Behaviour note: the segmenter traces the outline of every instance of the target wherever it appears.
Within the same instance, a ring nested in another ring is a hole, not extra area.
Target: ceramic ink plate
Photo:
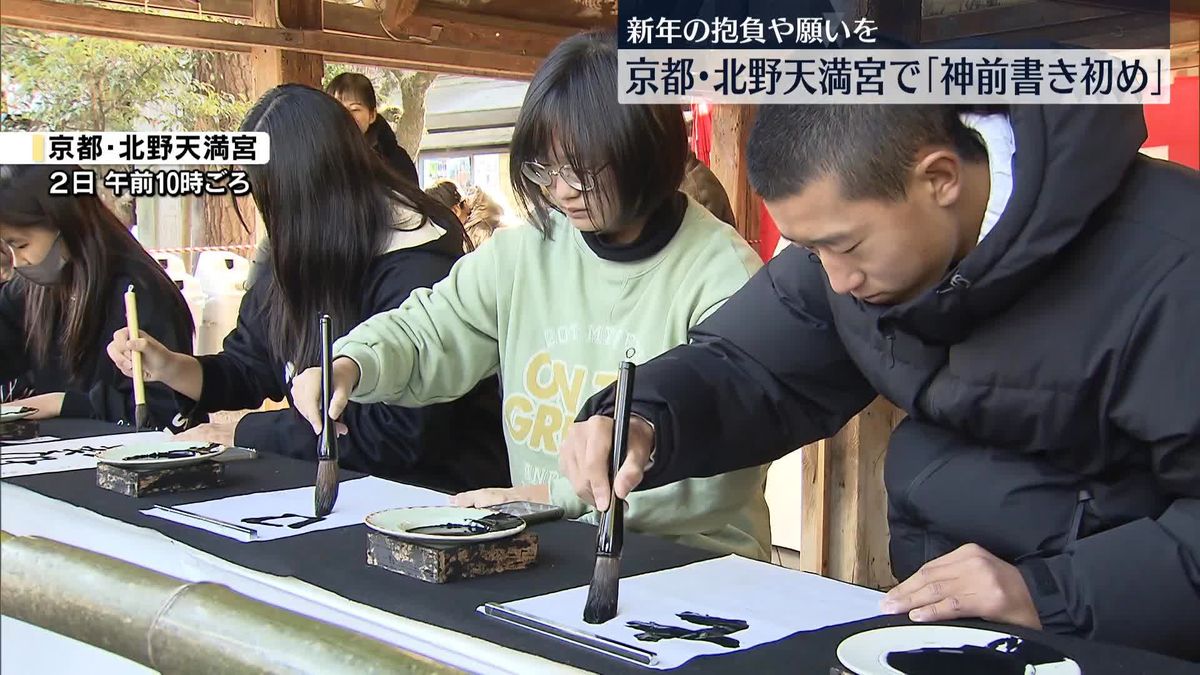
[[[147,469],[174,468],[213,459],[225,452],[226,447],[203,442],[191,441],[166,441],[164,442],[123,446],[106,450],[96,456],[98,462],[129,469]]]
[[[489,541],[516,535],[525,529],[526,523],[521,519],[504,515],[489,509],[446,506],[428,506],[391,509],[372,513],[366,517],[365,522],[368,527],[384,534],[408,541],[425,543],[450,544]],[[510,518],[513,525],[506,527],[488,526],[497,522],[496,518]]]
[[[10,422],[19,420],[29,416],[37,412],[36,408],[24,406],[0,405],[0,422]]]

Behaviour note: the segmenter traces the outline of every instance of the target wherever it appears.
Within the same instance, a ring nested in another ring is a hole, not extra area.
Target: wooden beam
[[[983,9],[1019,4],[1028,4],[1042,0],[924,0],[922,4],[922,12],[924,17],[939,16]]]
[[[725,189],[733,209],[738,231],[756,249],[759,239],[759,199],[750,187],[745,159],[745,148],[754,117],[755,107],[748,105],[718,105],[713,108],[710,168]]]
[[[1123,15],[1123,11],[1056,1],[1045,1],[1033,3],[977,10],[945,15],[924,20],[922,27],[922,41],[928,43],[1015,31],[1031,31],[1046,27]]]
[[[276,19],[280,27],[296,30],[322,30],[324,26],[323,8],[325,3],[321,0],[277,0]]]
[[[403,68],[504,78],[528,78],[536,69],[540,59],[520,55],[498,54],[433,45],[415,45],[386,40],[375,40],[316,30],[295,30],[223,23],[146,14],[55,2],[48,0],[4,0],[0,5],[0,17],[6,25],[39,30],[108,37],[151,43],[217,50],[247,51],[252,47],[274,47],[319,54],[336,60],[395,68]]]
[[[860,15],[874,20],[879,32],[902,40],[916,46],[922,39],[922,0],[860,0]]]
[[[1066,0],[1075,4],[1099,6],[1113,8],[1133,12],[1153,12],[1159,14],[1169,13],[1175,16],[1196,18],[1200,16],[1200,0],[1169,0],[1169,2],[1163,2],[1167,11],[1156,11],[1160,8],[1152,6],[1155,3],[1148,3],[1144,0]]]
[[[575,32],[573,28],[493,17],[437,7],[428,7],[427,3],[417,6],[415,13],[399,28],[389,28],[394,35],[410,35],[430,38],[437,46],[456,47],[477,51],[504,53],[543,58],[561,41]],[[372,7],[363,7],[335,2],[325,2],[323,9],[323,28],[328,31],[380,39],[392,39],[382,28],[380,12]],[[205,15],[249,19],[251,14],[251,0],[203,0],[202,8]],[[194,0],[103,0],[107,4],[176,10],[198,15],[201,5]]]
[[[253,47],[251,52],[254,75],[254,89],[256,98],[275,86],[286,83],[296,83],[318,88],[322,86],[324,70],[323,54],[267,47]],[[299,30],[320,30],[323,19],[322,0],[253,0],[252,4],[254,24],[269,28],[280,28],[285,16],[292,25],[287,27]]]
[[[384,0],[380,21],[387,30],[392,32],[403,31],[402,26],[413,14],[418,5],[420,0]]]

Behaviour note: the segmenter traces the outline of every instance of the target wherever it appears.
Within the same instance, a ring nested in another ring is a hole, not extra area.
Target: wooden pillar
[[[250,51],[253,80],[253,96],[255,100],[274,87],[284,83],[297,83],[321,88],[324,74],[324,59],[322,55],[275,48],[252,47]],[[271,28],[286,28],[294,30],[323,30],[323,0],[278,0],[278,6],[275,0],[252,0],[253,24]],[[262,241],[265,236],[265,228],[257,209],[253,209],[255,225],[254,239],[256,243]]]
[[[801,566],[803,570],[874,588],[886,588],[896,584],[891,572],[888,549],[887,502],[883,481],[884,458],[892,430],[905,414],[883,398],[878,398],[833,436],[804,448],[802,469],[803,481]]]
[[[275,48],[253,47],[251,53],[254,82],[254,93],[256,98],[275,86],[289,82],[321,87],[323,77],[324,61],[322,55]],[[252,0],[253,20],[256,25],[273,28],[283,27],[294,30],[323,30],[323,2],[319,0],[278,0],[278,7],[275,0]]]
[[[724,104],[714,106],[712,117],[712,148],[710,152],[710,168],[726,190],[736,219],[738,232],[756,249],[759,238],[758,197],[750,188],[745,158],[745,148],[754,117],[755,107],[750,105],[738,105]]]

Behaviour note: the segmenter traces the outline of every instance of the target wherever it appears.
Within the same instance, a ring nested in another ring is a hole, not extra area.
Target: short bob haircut
[[[585,203],[590,210],[597,199],[614,201],[619,207],[616,217],[624,224],[647,216],[678,190],[684,175],[688,151],[687,133],[680,105],[619,104],[617,51],[615,34],[604,31],[591,31],[572,36],[555,47],[533,76],[516,122],[510,149],[510,178],[517,203],[526,218],[547,237],[550,211],[556,210],[548,190],[524,178],[520,167],[528,160],[546,164],[556,143],[563,160],[578,172],[611,170],[612,181],[600,181],[609,190],[584,192]]]

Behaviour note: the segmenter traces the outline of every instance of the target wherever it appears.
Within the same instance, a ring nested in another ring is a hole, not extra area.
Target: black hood
[[[1113,196],[1147,136],[1141,106],[1113,105],[1030,105],[1012,107],[1009,114],[1015,141],[1013,194],[995,227],[979,245],[934,288],[908,302],[886,310],[880,318],[881,326],[894,322],[931,343],[952,344],[962,340],[976,322],[1000,312],[1039,281],[1075,241],[1088,236],[1093,225],[1103,220],[1091,217]]]

